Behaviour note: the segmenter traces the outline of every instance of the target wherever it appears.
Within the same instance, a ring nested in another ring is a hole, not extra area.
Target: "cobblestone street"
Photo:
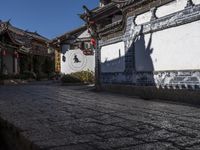
[[[200,149],[200,109],[196,107],[178,104],[174,104],[165,102],[143,100],[131,97],[103,92],[97,93],[91,90],[91,87],[75,86],[77,87],[69,87],[49,85],[23,85],[21,86],[0,86],[0,115],[1,119],[8,122],[18,129],[20,139],[22,137],[31,143],[33,149],[37,149],[60,150],[146,150],[163,150],[167,149],[174,150],[182,149],[191,150],[196,150]]]

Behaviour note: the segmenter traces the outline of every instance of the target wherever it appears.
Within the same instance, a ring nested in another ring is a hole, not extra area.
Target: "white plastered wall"
[[[82,50],[78,49],[72,50],[70,50],[68,45],[64,45],[62,48],[61,59],[61,73],[68,74],[75,72],[82,71],[88,71],[86,70],[94,71],[95,67],[95,59],[94,55],[87,55],[87,56],[83,54]],[[75,62],[75,54],[78,59],[78,62]],[[63,56],[65,57],[65,61],[63,61]]]
[[[182,10],[186,7],[187,1],[188,0],[176,0],[174,1],[164,5],[157,8],[156,15],[158,18],[161,17],[177,12]],[[149,10],[148,12],[138,15],[136,19],[136,24],[138,24],[139,25],[150,21],[151,17],[151,13]],[[193,0],[193,2],[195,5],[200,4],[200,0]]]
[[[123,72],[125,69],[125,47],[124,42],[119,42],[117,43],[105,46],[104,45],[101,49],[101,72]]]
[[[157,8],[156,15],[158,18],[161,17],[177,12],[183,10],[186,6],[187,0],[178,0],[174,1],[170,3],[164,5]]]
[[[149,10],[148,12],[138,15],[135,21],[137,25],[139,25],[150,21],[151,17],[151,13]]]
[[[78,36],[78,39],[85,38],[89,38],[90,37],[90,33],[89,35],[88,30],[85,30],[83,33]]]
[[[139,39],[138,40],[135,44],[136,54],[136,67],[137,71],[148,71],[177,70],[191,70],[200,69],[200,58],[199,60],[200,52],[200,21],[196,21],[191,23],[176,27],[171,28],[153,33],[152,36],[149,49],[147,46],[148,46],[150,39],[150,34],[145,35],[143,38]],[[151,55],[149,52],[152,50],[152,51]]]
[[[193,0],[193,1],[195,5],[200,4],[200,0]]]
[[[187,1],[188,0],[177,0],[175,1],[174,1],[170,3],[164,5],[157,8],[156,15],[157,17],[161,17],[177,12],[182,10],[186,7]],[[200,4],[200,0],[193,0],[193,2],[195,5]]]

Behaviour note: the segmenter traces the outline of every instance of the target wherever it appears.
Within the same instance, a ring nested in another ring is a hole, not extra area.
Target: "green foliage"
[[[79,79],[71,75],[64,75],[61,79],[62,83],[81,83],[83,82]]]
[[[87,70],[89,71],[83,71],[72,73],[70,74],[73,76],[81,80],[82,82],[87,83],[94,83],[95,78],[94,77],[94,72]]]
[[[95,80],[94,75],[94,73],[93,72],[88,70],[89,71],[83,71],[72,73],[68,75],[64,75],[61,79],[62,82],[65,83],[94,83],[94,78]]]

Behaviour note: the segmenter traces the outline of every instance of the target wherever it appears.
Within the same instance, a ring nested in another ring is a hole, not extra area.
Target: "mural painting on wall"
[[[171,89],[169,88],[178,89],[200,89],[200,71],[174,71],[170,72],[159,72],[155,73],[154,78],[155,78],[155,82],[157,86],[157,87],[166,88]]]
[[[80,63],[81,62],[75,53],[73,60],[74,60],[74,63]]]
[[[89,70],[93,71],[94,69],[94,58],[92,54],[93,53],[88,52],[85,55],[85,51],[81,49],[78,48],[74,49],[70,49],[70,46],[68,45],[62,45],[62,50],[61,57],[66,59],[62,59],[61,62],[61,73],[69,74],[75,72],[87,70]]]
[[[75,50],[70,50],[70,55],[69,53],[67,60],[68,58],[69,63],[69,67],[73,70],[80,70],[84,68],[86,66],[87,60],[86,56],[81,52],[83,51]]]

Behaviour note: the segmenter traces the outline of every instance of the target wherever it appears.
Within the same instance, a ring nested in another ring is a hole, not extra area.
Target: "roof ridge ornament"
[[[9,22],[11,22],[11,18],[7,21],[8,24],[12,24]]]
[[[187,0],[187,3],[185,8],[191,7],[195,5],[194,4],[192,0]]]
[[[88,6],[83,5],[83,9],[85,10],[85,13],[91,15],[91,11],[86,7]]]
[[[0,31],[4,31],[8,29],[8,25],[7,22],[1,22],[0,25]]]

